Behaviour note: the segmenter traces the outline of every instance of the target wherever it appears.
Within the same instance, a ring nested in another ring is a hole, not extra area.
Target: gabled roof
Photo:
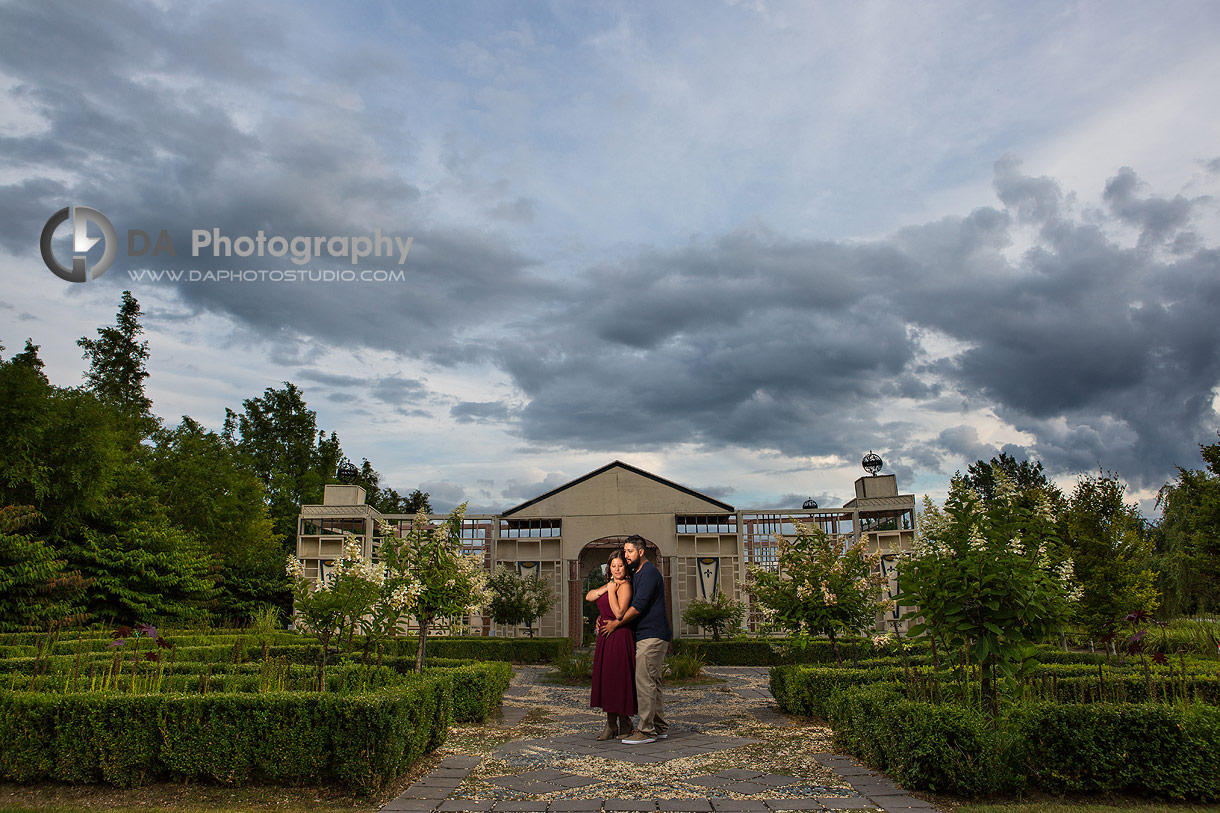
[[[507,517],[526,508],[617,467],[634,473],[681,492],[708,502],[730,513],[736,510],[733,506],[651,473],[617,460],[517,506],[502,512],[500,516]]]

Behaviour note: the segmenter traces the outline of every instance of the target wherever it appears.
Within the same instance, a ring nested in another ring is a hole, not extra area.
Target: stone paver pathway
[[[482,726],[453,729],[439,765],[381,808],[388,813],[505,811],[509,813],[780,813],[791,811],[855,810],[904,812],[937,811],[931,803],[896,786],[888,777],[831,750],[828,729],[784,717],[767,689],[767,669],[759,667],[707,667],[704,674],[720,683],[665,689],[666,715],[672,724],[667,739],[632,747],[617,741],[596,741],[606,718],[588,706],[588,688],[547,684],[547,667],[517,667],[498,716]]]

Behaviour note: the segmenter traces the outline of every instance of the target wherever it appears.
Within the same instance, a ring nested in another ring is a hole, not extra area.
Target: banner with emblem
[[[896,600],[899,593],[897,580],[898,576],[898,556],[894,554],[883,554],[880,559],[881,573],[886,580],[886,587],[885,594],[887,598],[895,600],[891,613],[893,621],[900,620],[902,615],[902,609]]]
[[[335,575],[337,568],[337,564],[335,560],[320,560],[318,563],[319,573],[319,577],[323,584],[333,585]]]
[[[711,599],[716,593],[718,586],[720,562],[719,558],[713,557],[701,557],[697,559],[698,564],[699,584],[701,597],[705,599]]]

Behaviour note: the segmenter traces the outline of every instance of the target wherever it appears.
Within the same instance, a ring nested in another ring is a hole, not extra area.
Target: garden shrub
[[[448,662],[431,667],[424,675],[402,674],[388,667],[365,667],[355,664],[332,667],[329,691],[267,691],[259,685],[261,664],[223,665],[228,672],[209,676],[212,688],[206,695],[197,692],[199,673],[168,676],[174,690],[180,680],[185,691],[167,691],[131,694],[126,692],[0,691],[0,779],[19,782],[60,781],[77,783],[102,782],[128,787],[163,778],[210,780],[230,784],[263,781],[286,783],[335,782],[365,793],[375,792],[402,773],[425,752],[442,745],[452,720],[483,721],[499,702],[511,679],[512,667],[506,662]],[[308,678],[309,666],[288,666],[287,674]]]
[[[570,652],[573,647],[569,638],[496,638],[472,637],[442,637],[430,638],[428,644],[429,657],[486,661],[503,661],[517,663],[546,663],[562,652]],[[400,641],[400,653],[403,646],[409,645],[413,650],[415,643],[413,638]]]
[[[681,680],[693,680],[699,678],[706,663],[703,659],[700,651],[691,649],[680,653],[675,653],[667,657],[664,662],[662,673],[664,681]]]
[[[829,640],[815,639],[807,641],[804,648],[787,639],[752,638],[731,640],[675,639],[673,643],[675,655],[691,650],[700,651],[708,665],[767,666],[796,663],[829,664],[835,663],[833,644]],[[865,645],[859,640],[849,638],[839,640],[840,651],[849,658],[854,648],[858,656],[872,653],[871,646]]]
[[[563,680],[569,682],[582,682],[591,680],[594,652],[587,650],[562,652],[552,660],[551,665]]]
[[[902,677],[901,669],[883,667],[867,669],[859,669],[847,667],[824,667],[791,665],[773,667],[770,671],[770,690],[780,709],[788,714],[829,719],[829,700],[835,691],[863,683],[892,682]]]
[[[1082,665],[1046,665],[1035,667],[1025,680],[1019,695],[1026,700],[1043,700],[1067,703],[1202,701],[1215,704],[1220,703],[1220,675],[1194,670],[1188,661],[1186,676],[1162,669],[1146,674],[1140,667],[1130,666],[1120,669]],[[834,691],[845,686],[882,682],[900,683],[910,699],[932,699],[949,701],[960,697],[961,687],[951,673],[938,673],[925,666],[907,668],[875,662],[861,662],[861,668],[792,665],[772,667],[770,674],[771,692],[781,710],[787,713],[828,719],[827,704]]]
[[[445,665],[432,661],[433,665],[424,671],[447,676],[452,686],[454,720],[460,722],[483,722],[502,701],[503,693],[508,687],[512,677],[512,666],[505,662],[457,662],[453,665]]]
[[[1198,703],[1187,707],[1162,704],[1083,704],[1025,703],[1014,710],[1007,723],[1020,744],[1013,760],[1032,785],[1054,793],[1085,793],[1108,792],[1148,795],[1166,799],[1213,801],[1220,798],[1220,708]]]
[[[836,690],[827,704],[837,746],[886,771],[903,786],[970,797],[978,797],[1012,789],[1017,783],[1009,775],[997,737],[982,712],[950,704],[938,705],[907,700],[894,684],[872,684]]]
[[[453,680],[446,674],[417,677],[380,691],[349,695],[311,693],[213,694],[208,695],[87,693],[64,695],[0,691],[0,778],[13,781],[109,782],[126,788],[159,778],[206,779],[235,785],[253,781],[305,782],[334,781],[364,793],[373,793],[398,776],[425,752],[442,744],[453,716]]]
[[[833,690],[826,704],[836,746],[887,772],[905,787],[972,797],[1037,790],[1052,793],[1122,793],[1180,800],[1213,801],[1220,799],[1220,709],[1208,704],[1144,704],[1021,702],[1011,707],[994,728],[982,711],[953,703],[937,704],[907,699],[902,686],[888,681]]]

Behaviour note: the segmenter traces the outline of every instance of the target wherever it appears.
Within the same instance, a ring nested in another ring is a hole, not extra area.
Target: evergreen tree
[[[963,478],[963,485],[978,492],[986,504],[996,499],[999,476],[1001,472],[1016,492],[1015,499],[1019,507],[1031,509],[1040,503],[1040,495],[1045,495],[1054,510],[1059,511],[1065,506],[1064,496],[1061,490],[1047,478],[1041,461],[1023,460],[1019,462],[1010,454],[1002,452],[998,457],[993,457],[988,463],[980,460],[969,466]]]
[[[90,368],[86,375],[87,388],[97,395],[99,399],[125,417],[139,439],[146,438],[157,428],[158,422],[151,412],[152,402],[144,392],[144,381],[149,375],[145,366],[149,356],[148,342],[137,340],[143,329],[139,322],[141,312],[139,304],[130,291],[124,291],[115,326],[97,328],[97,339],[81,338],[77,343],[84,351],[84,357],[90,361]]]
[[[34,345],[31,339],[27,338],[23,352],[16,355],[12,358],[13,362],[24,366],[34,371],[36,376],[44,383],[49,383],[48,379],[43,371],[45,365],[38,355],[39,345]],[[4,349],[0,344],[0,350]]]
[[[93,582],[86,599],[86,607],[95,619],[125,624],[162,622],[189,623],[207,620],[218,591],[212,558],[194,535],[170,522],[163,506],[152,497],[123,494],[113,500],[105,514],[64,541],[62,549],[70,563]]]

